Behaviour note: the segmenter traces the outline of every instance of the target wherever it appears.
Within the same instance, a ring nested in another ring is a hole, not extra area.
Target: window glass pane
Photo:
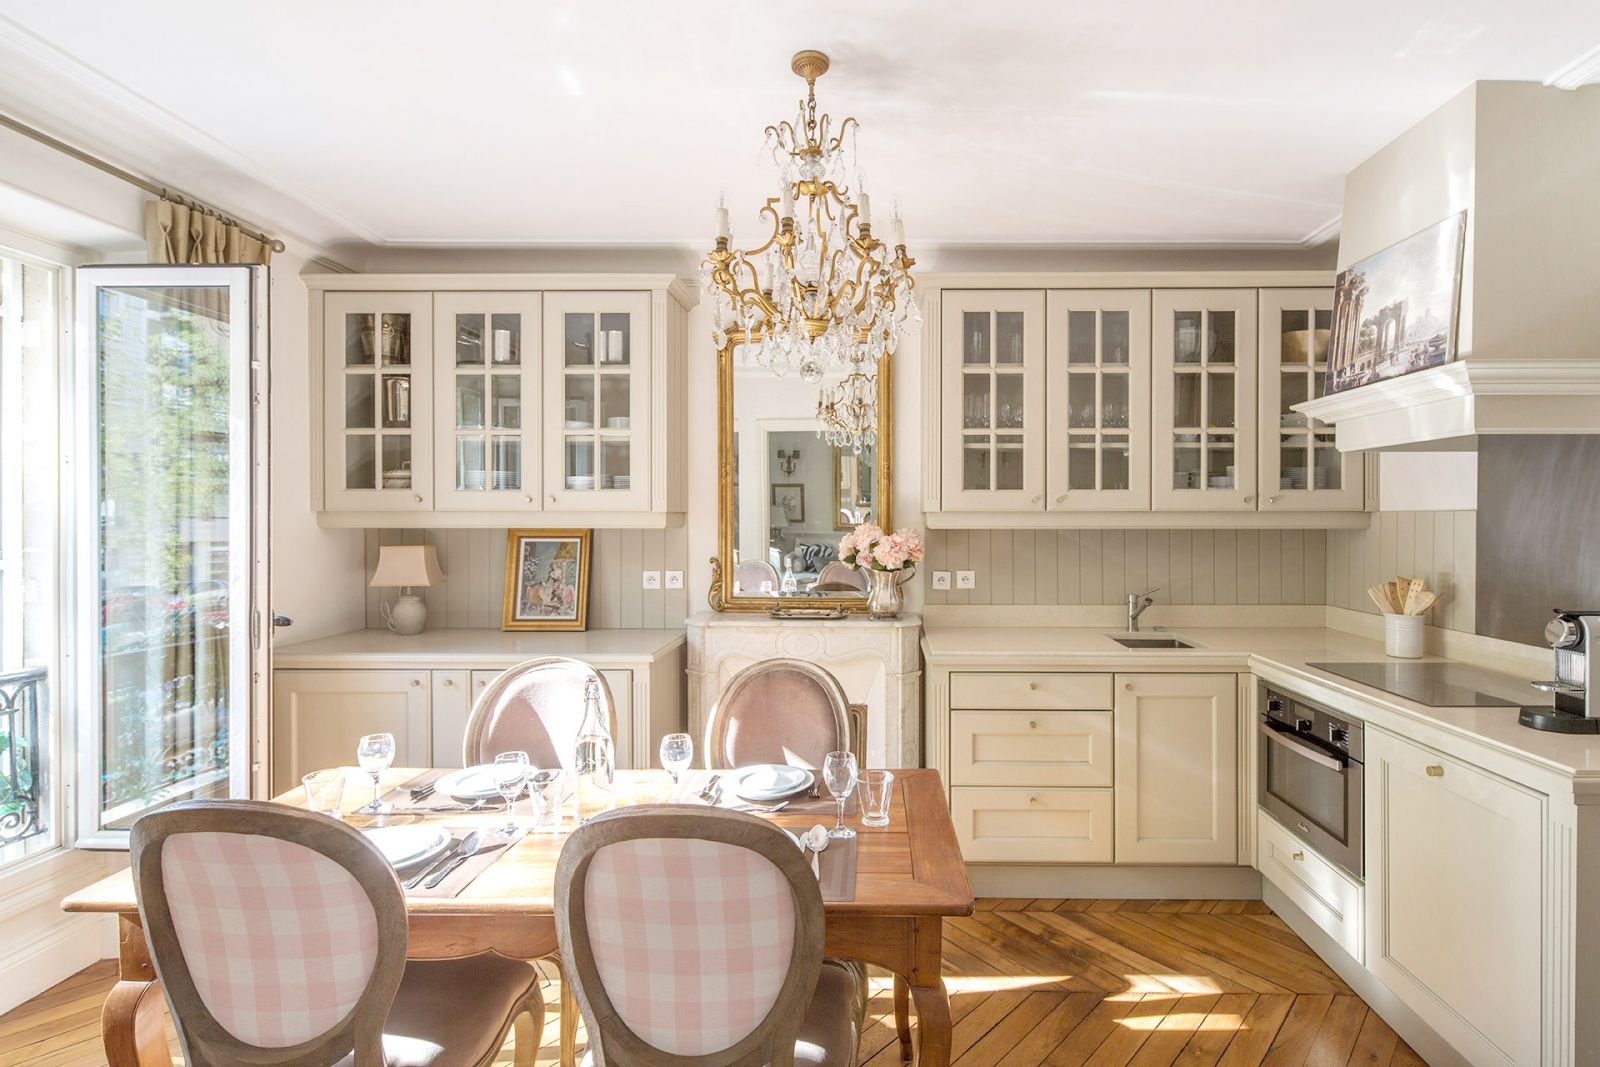
[[[565,378],[565,428],[569,430],[594,428],[595,413],[594,408],[595,384],[595,376],[588,373],[568,374]]]
[[[484,362],[484,314],[456,314],[456,365],[461,366],[481,366]]]
[[[1207,351],[1207,362],[1231,364],[1235,362],[1235,313],[1231,311],[1215,311],[1209,313],[1209,327]]]
[[[567,313],[564,317],[564,363],[570,367],[594,365],[595,333],[595,315],[587,313]]]
[[[492,440],[491,455],[493,465],[492,478],[492,488],[502,490],[516,490],[521,488],[521,469],[520,438],[512,436],[497,436]]]
[[[408,375],[383,375],[384,400],[383,405],[383,427],[388,428],[408,428],[411,424],[411,381]]]
[[[388,366],[408,366],[411,362],[411,315],[403,313],[386,313],[382,315],[381,338],[380,343],[383,365]]]
[[[1174,316],[1174,360],[1178,363],[1200,363],[1200,329],[1202,313],[1198,311],[1179,311]]]
[[[1095,481],[1096,437],[1092,434],[1085,435],[1075,434],[1069,436],[1068,461],[1068,489],[1074,491],[1094,490],[1096,486]]]
[[[962,484],[963,489],[985,491],[991,489],[991,476],[990,469],[991,451],[989,435],[967,437],[963,443]]]
[[[484,439],[480,436],[458,438],[456,444],[456,489],[463,491],[475,491],[484,489],[486,484]]]
[[[601,426],[606,429],[615,430],[625,430],[631,427],[631,377],[627,374],[611,374],[601,377]]]
[[[995,486],[996,490],[1022,490],[1024,483],[1024,460],[1023,441],[1020,436],[1000,434],[996,435]]]
[[[599,316],[601,329],[604,340],[603,344],[598,337],[596,343],[600,363],[609,366],[623,366],[631,364],[631,315],[625,312],[618,313],[604,313]]]
[[[986,312],[975,312],[969,311],[963,313],[963,363],[986,365],[990,363],[990,314]]]
[[[1068,375],[1068,426],[1075,428],[1093,428],[1096,424],[1096,376],[1092,373]]]
[[[484,425],[484,378],[478,374],[457,375],[456,382],[455,425],[457,429],[482,429]]]
[[[566,489],[571,490],[591,490],[595,488],[595,461],[593,437],[567,437],[565,444]]]
[[[346,375],[346,410],[345,427],[353,429],[369,429],[375,427],[376,412],[375,401],[375,376],[370,373],[351,373]]]
[[[345,468],[346,476],[345,480],[347,489],[372,489],[376,487],[376,440],[374,434],[358,434],[345,436],[346,462]]]
[[[1024,387],[1023,375],[1015,373],[996,374],[996,426],[1001,428],[1021,429],[1024,423]]]
[[[1130,339],[1129,313],[1125,311],[1107,311],[1102,313],[1101,320],[1102,339],[1101,344],[1101,363],[1122,365],[1129,363]]]
[[[1095,364],[1095,343],[1096,313],[1092,311],[1070,311],[1068,315],[1068,362],[1078,364]]]
[[[987,429],[991,427],[990,411],[991,385],[992,378],[989,372],[969,373],[963,373],[963,427],[970,429]]]
[[[1127,373],[1104,373],[1101,379],[1102,402],[1101,411],[1101,426],[1108,428],[1128,428],[1130,415],[1129,382]]]
[[[1024,312],[996,312],[996,332],[995,363],[1000,364],[1021,365],[1024,361]]]
[[[521,402],[520,398],[521,380],[517,375],[493,375],[492,383],[492,425],[498,429],[519,429],[521,425]]]
[[[376,346],[374,316],[370,313],[348,313],[346,317],[345,340],[345,361],[347,366],[372,366],[375,361]]]
[[[1125,436],[1107,435],[1102,442],[1101,451],[1102,466],[1101,481],[1101,490],[1127,490],[1130,486],[1130,456],[1129,439]]]

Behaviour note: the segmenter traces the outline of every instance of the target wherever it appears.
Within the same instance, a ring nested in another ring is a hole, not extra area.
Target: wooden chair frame
[[[752,815],[694,805],[668,805],[659,807],[620,809],[597,817],[575,830],[562,850],[556,872],[555,890],[557,939],[585,1021],[595,1067],[608,1067],[614,1052],[617,1064],[648,1064],[659,1067],[793,1067],[794,1044],[817,983],[823,958],[824,914],[819,885],[794,841],[769,823]],[[687,839],[716,842],[749,849],[772,862],[789,881],[795,905],[794,949],[789,971],[767,1016],[747,1036],[722,1051],[692,1057],[667,1053],[647,1043],[621,1020],[600,978],[588,936],[584,891],[591,861],[602,848],[622,842],[653,838]]]
[[[472,766],[480,762],[477,752],[485,727],[487,711],[513,683],[524,675],[540,668],[557,665],[575,665],[589,672],[598,682],[601,708],[606,717],[614,745],[618,731],[616,707],[614,697],[603,674],[587,662],[569,657],[542,657],[526,661],[509,668],[491,682],[477,698],[468,717],[463,743],[463,766]]]
[[[767,674],[782,670],[795,672],[808,676],[823,690],[833,711],[841,749],[852,751],[849,702],[842,685],[833,674],[817,664],[795,658],[772,658],[755,663],[741,670],[730,679],[708,715],[703,739],[706,767],[709,771],[734,769],[728,765],[719,736],[723,730],[728,702],[744,687]]]

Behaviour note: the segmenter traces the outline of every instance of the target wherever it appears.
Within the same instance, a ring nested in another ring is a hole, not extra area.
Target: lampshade
[[[442,584],[445,576],[438,562],[435,545],[390,545],[381,547],[377,568],[369,584],[374,587],[425,587]]]
[[[787,517],[787,513],[784,507],[780,505],[772,505],[770,511],[770,519],[769,526],[776,529],[787,529],[789,525],[789,521]]]

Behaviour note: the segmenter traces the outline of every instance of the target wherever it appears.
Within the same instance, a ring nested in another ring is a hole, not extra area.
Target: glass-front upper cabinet
[[[1153,295],[1153,455],[1152,502],[1154,509],[1206,511],[1255,510],[1257,494],[1257,343],[1257,295],[1255,290],[1156,290]]]
[[[431,453],[428,443],[432,389],[432,297],[430,293],[330,292],[324,304],[325,436],[324,467],[326,503],[331,510],[417,510],[432,507]]]
[[[541,355],[540,294],[523,292],[442,292],[434,295],[434,377],[437,401],[433,422],[436,483],[436,508],[444,510],[528,510],[540,507]]]
[[[1045,294],[1041,291],[998,291],[947,291],[943,293],[942,340],[944,426],[952,429],[943,438],[943,506],[944,510],[1042,511],[1045,487]]]
[[[1294,405],[1323,395],[1334,298],[1328,289],[1261,290],[1260,297],[1260,509],[1264,511],[1360,511],[1364,504],[1363,463],[1360,454],[1343,454],[1336,449],[1334,428],[1292,410]]]
[[[1073,290],[1048,293],[1048,511],[1143,511],[1150,507],[1150,294],[1148,290]]]
[[[544,295],[544,502],[552,510],[617,511],[648,510],[650,500],[651,424],[650,412],[651,298],[649,293],[559,291]]]

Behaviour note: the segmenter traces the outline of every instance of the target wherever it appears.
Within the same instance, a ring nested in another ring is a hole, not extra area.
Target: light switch
[[[944,571],[936,570],[931,573],[931,588],[934,590],[949,590],[951,587],[951,571]]]
[[[642,582],[642,588],[646,590],[659,590],[662,586],[662,572],[658,570],[652,571],[647,570],[642,572],[643,577]]]
[[[669,590],[678,590],[684,588],[684,573],[680,570],[669,570],[665,572],[665,588]]]
[[[956,580],[956,588],[959,590],[970,590],[975,589],[976,583],[974,570],[959,570],[955,572]]]

